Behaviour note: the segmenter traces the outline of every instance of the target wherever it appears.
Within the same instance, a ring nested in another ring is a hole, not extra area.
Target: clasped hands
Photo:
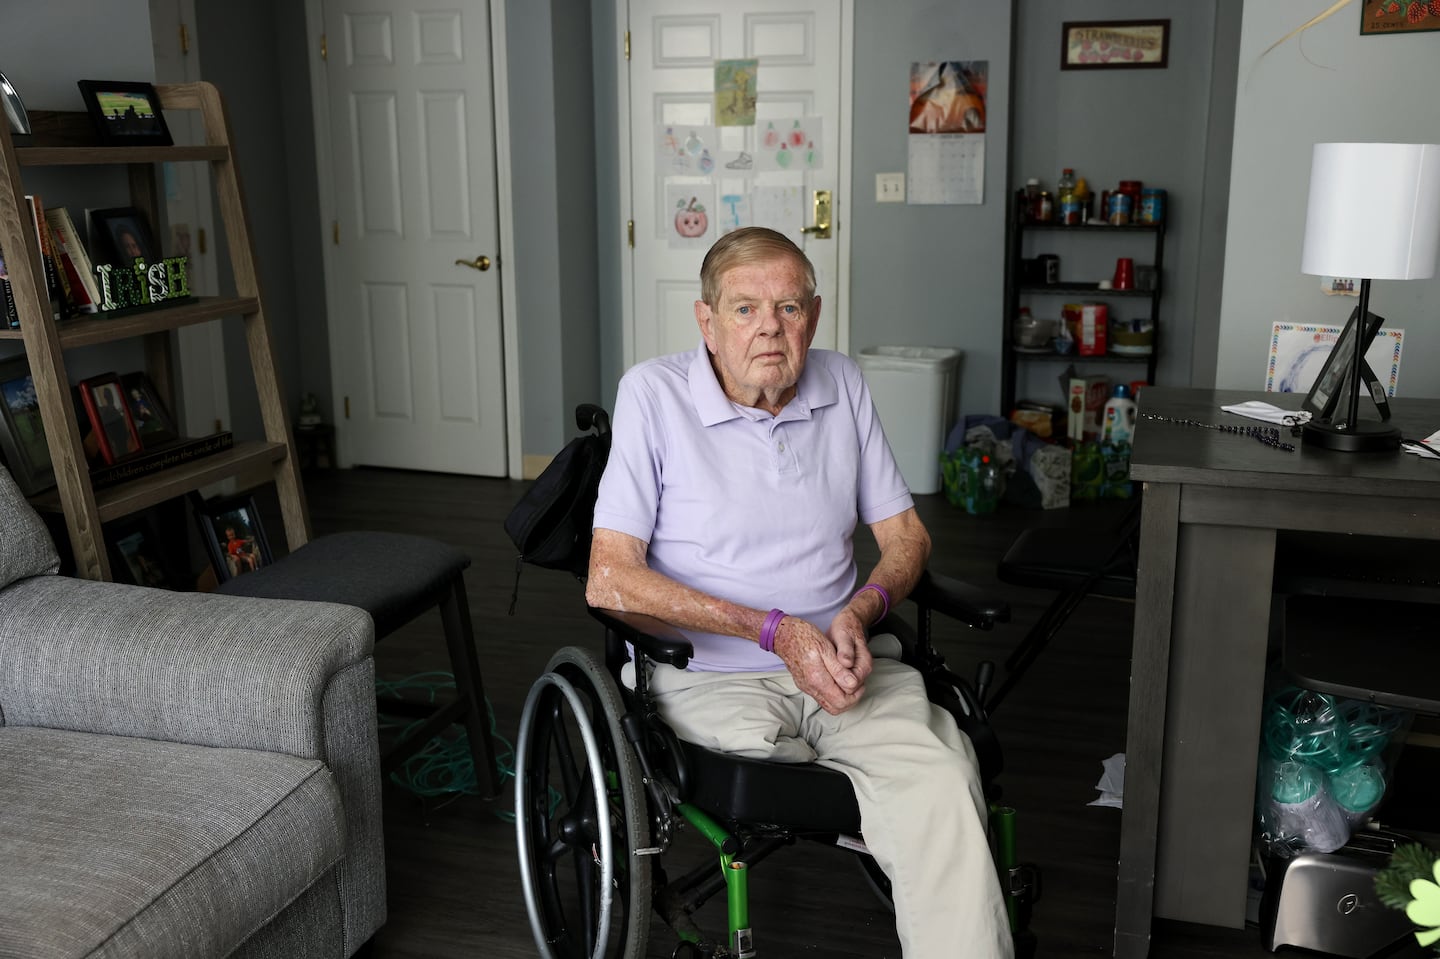
[[[809,695],[829,714],[838,715],[849,709],[862,697],[873,663],[867,642],[865,628],[859,617],[847,607],[836,615],[827,634],[806,620],[787,616],[776,631],[774,651],[786,665],[800,690]]]

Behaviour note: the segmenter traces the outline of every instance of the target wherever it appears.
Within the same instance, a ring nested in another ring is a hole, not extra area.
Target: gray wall
[[[1264,49],[1330,5],[1329,0],[1296,0],[1286,3],[1245,3],[1234,130],[1233,176],[1218,345],[1216,383],[1220,387],[1262,389],[1270,330],[1273,321],[1343,323],[1355,300],[1322,295],[1319,278],[1299,272],[1313,143],[1339,140],[1354,141],[1440,142],[1440,98],[1406,92],[1440,87],[1440,35],[1359,36],[1360,12],[1354,4],[1262,57]],[[1405,333],[1398,392],[1402,396],[1440,396],[1440,279],[1374,283],[1371,308]],[[1376,171],[1373,189],[1384,190],[1384,171]]]
[[[284,0],[260,0],[244,5],[218,0],[196,0],[196,25],[203,78],[215,84],[225,98],[265,310],[272,337],[282,395],[294,412],[302,391],[314,391],[328,397],[328,352],[308,369],[302,369],[302,341],[314,343],[316,321],[324,344],[324,314],[301,314],[302,292],[305,303],[323,302],[318,251],[313,243],[296,245],[298,223],[313,224],[318,218],[314,181],[313,134],[309,121],[309,85],[302,58],[297,67],[292,58],[305,55],[303,9]],[[264,435],[242,324],[226,323],[224,335],[232,429],[239,437]],[[234,283],[227,244],[217,209],[216,226],[222,292],[233,295]],[[325,392],[312,385],[311,369],[323,369]]]
[[[959,410],[966,412],[993,412],[997,403],[1003,295],[1006,176],[1010,130],[1011,19],[1008,5],[969,0],[943,5],[921,0],[858,0],[855,13],[853,159],[851,215],[851,353],[876,345],[959,347],[964,353],[960,368]],[[907,171],[908,83],[912,61],[989,60],[984,204],[931,206],[875,203],[875,173]]]
[[[1218,255],[1225,243],[1225,195],[1229,180],[1228,131],[1233,110],[1240,3],[1196,3],[1191,0],[1093,0],[1084,6],[1083,20],[1170,19],[1169,66],[1163,70],[1061,71],[1059,62],[1063,21],[1082,18],[1075,5],[1057,0],[1017,0],[1013,175],[1017,187],[1033,176],[1051,191],[1063,167],[1071,167],[1088,181],[1094,195],[1126,178],[1167,190],[1168,227],[1165,238],[1164,294],[1160,305],[1157,383],[1184,386],[1211,376],[1206,344],[1217,302]],[[1150,244],[1135,236],[1060,235],[1046,233],[1031,238],[1027,256],[1046,251],[1061,256],[1061,279],[1091,283],[1109,276],[1118,256],[1133,256],[1137,263],[1149,262]],[[1063,402],[1057,378],[1065,365],[1021,364],[1016,396]],[[1086,372],[1106,373],[1118,381],[1143,377],[1141,368],[1111,364],[1082,364]],[[1038,318],[1058,318],[1062,299],[1049,296],[1028,301]],[[1149,311],[1138,300],[1116,300],[1110,301],[1112,312],[1124,318]],[[992,413],[998,391],[987,395]]]
[[[599,387],[595,236],[595,200],[585,173],[586,159],[592,155],[594,121],[591,100],[578,92],[590,87],[590,40],[586,0],[510,3],[506,5],[511,137],[510,149],[515,220],[515,249],[510,251],[507,293],[518,306],[523,454],[552,456],[573,432],[573,408],[578,402],[595,400]]]

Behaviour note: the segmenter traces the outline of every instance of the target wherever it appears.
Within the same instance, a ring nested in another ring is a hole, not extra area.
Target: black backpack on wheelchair
[[[718,753],[679,740],[662,721],[647,691],[647,663],[684,669],[693,650],[682,633],[651,617],[592,608],[588,612],[605,627],[604,659],[579,646],[560,649],[530,691],[522,714],[516,749],[516,823],[523,891],[538,950],[547,959],[640,959],[646,955],[651,907],[679,935],[674,959],[758,956],[746,900],[746,870],[797,838],[853,848],[871,888],[889,905],[889,881],[864,849],[854,791],[843,773],[818,765],[771,763]],[[905,661],[923,674],[930,699],[949,711],[973,743],[992,808],[991,842],[1008,902],[1018,957],[1034,956],[1035,939],[1028,929],[1029,907],[1038,897],[1038,873],[1031,865],[1014,862],[1014,812],[997,804],[1001,751],[982,704],[994,665],[982,663],[974,686],[949,670],[930,642],[932,614],[938,613],[983,630],[1009,619],[1009,607],[971,586],[927,571],[910,597],[917,609],[914,626],[893,613],[874,628],[900,638]],[[585,575],[598,473],[609,450],[609,418],[601,408],[586,403],[576,409],[577,426],[586,433],[565,449],[584,443],[586,453],[556,460],[542,494],[523,498],[505,524],[525,561],[527,546],[521,530],[564,529],[573,551],[563,556],[550,541],[543,564]],[[685,875],[670,878],[661,858],[686,823],[714,846],[721,868],[709,859]],[[728,894],[730,928],[722,940],[698,928],[692,913],[722,890]],[[638,660],[633,691],[618,682],[630,643]]]

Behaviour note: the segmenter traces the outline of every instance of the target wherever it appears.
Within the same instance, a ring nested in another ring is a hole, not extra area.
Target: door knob
[[[801,232],[805,234],[812,234],[818,239],[827,239],[831,237],[831,223],[832,195],[830,190],[815,190],[813,196],[813,212],[814,226],[803,227]]]
[[[479,255],[473,261],[460,259],[455,260],[455,264],[470,267],[482,272],[487,271],[491,265],[491,261],[489,257],[484,255]]]

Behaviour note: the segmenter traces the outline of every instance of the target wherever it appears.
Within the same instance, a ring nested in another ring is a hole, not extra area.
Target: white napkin
[[[1440,459],[1440,430],[1421,441],[1405,441],[1403,447],[1406,452],[1414,453],[1424,459]]]
[[[1102,794],[1086,805],[1123,808],[1123,794],[1125,770],[1125,753],[1117,753],[1102,761],[1103,773],[1096,787]]]
[[[1311,420],[1311,414],[1308,410],[1292,411],[1284,410],[1264,401],[1248,401],[1243,403],[1221,406],[1223,411],[1281,426],[1301,425]]]

